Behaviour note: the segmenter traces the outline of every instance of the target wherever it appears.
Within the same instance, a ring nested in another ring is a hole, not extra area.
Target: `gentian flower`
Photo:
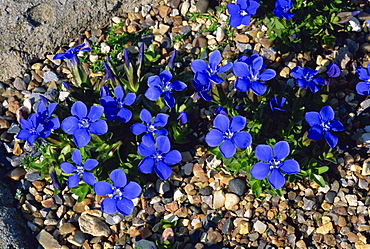
[[[49,135],[50,135],[52,129],[58,129],[60,126],[59,118],[57,117],[52,118],[51,116],[53,113],[58,104],[56,103],[50,103],[47,108],[47,110],[44,101],[40,101],[37,112],[37,114],[40,119],[41,124],[43,125],[45,130],[50,130],[44,132],[50,132]]]
[[[230,62],[223,66],[219,66],[222,59],[221,54],[219,50],[215,50],[210,54],[209,59],[209,65],[203,59],[197,59],[192,62],[190,66],[192,70],[195,74],[193,82],[193,85],[195,89],[200,95],[204,100],[209,101],[213,99],[207,94],[211,90],[212,83],[217,84],[224,82],[225,81],[216,74],[223,73],[231,69],[233,64]]]
[[[305,89],[309,87],[312,93],[319,91],[319,89],[318,85],[324,85],[324,79],[321,77],[314,77],[318,72],[318,70],[313,70],[309,68],[303,68],[299,66],[296,66],[296,67],[292,69],[291,74],[296,80],[298,86]]]
[[[90,134],[100,135],[104,134],[108,131],[108,127],[106,121],[102,120],[98,120],[102,115],[104,111],[104,107],[95,105],[90,108],[89,112],[87,112],[87,108],[85,104],[81,101],[77,101],[72,105],[71,112],[72,116],[68,117],[64,119],[61,126],[63,131],[68,134],[73,134],[73,138],[76,146],[80,148],[86,146],[90,142],[91,138]]]
[[[368,63],[367,66],[367,68],[365,69],[361,67],[356,67],[357,75],[361,81],[357,83],[356,88],[357,93],[361,95],[370,95],[370,63]]]
[[[257,1],[249,0],[237,0],[235,4],[228,4],[227,6],[228,12],[231,16],[230,15],[229,25],[233,27],[237,27],[241,25],[241,24],[245,25],[249,25],[250,24],[250,20],[252,15],[256,14],[259,4]]]
[[[269,175],[268,180],[271,186],[275,189],[280,189],[285,183],[285,179],[282,173],[289,174],[295,174],[300,172],[300,166],[296,160],[290,159],[282,161],[285,157],[289,156],[290,148],[288,142],[284,141],[280,141],[275,144],[273,149],[268,145],[258,145],[255,150],[255,156],[260,160],[265,162],[259,162],[255,164],[252,168],[250,173],[252,177],[258,180],[261,180],[265,178]]]
[[[335,78],[339,76],[341,72],[340,67],[339,69],[338,63],[334,63],[336,62],[332,63],[327,67],[327,72],[325,73],[329,76],[327,77]]]
[[[273,113],[275,110],[282,111],[286,111],[283,108],[284,103],[285,105],[286,99],[287,98],[283,97],[279,100],[275,95],[270,101],[269,104],[270,108],[272,111]]]
[[[290,11],[293,6],[293,4],[291,0],[276,0],[275,4],[275,8],[273,11],[274,15],[281,19],[285,18],[287,20],[291,19],[294,15],[295,14],[290,13]]]
[[[325,106],[318,112],[307,112],[305,115],[305,120],[311,127],[308,133],[307,138],[314,140],[319,140],[324,137],[329,146],[333,148],[337,145],[338,139],[337,137],[333,135],[330,131],[343,131],[344,127],[340,121],[334,120],[335,115],[333,109],[329,106]]]
[[[177,118],[177,120],[179,121],[179,125],[181,126],[184,126],[188,121],[188,117],[186,112],[185,111],[181,111],[183,112],[180,112]]]
[[[50,176],[52,180],[52,184],[54,188],[58,190],[62,190],[62,189],[59,184],[57,177],[56,172],[54,169],[52,172],[51,170]]]
[[[113,214],[117,211],[124,215],[130,215],[134,208],[134,204],[131,200],[138,197],[142,190],[139,184],[131,181],[127,184],[127,178],[125,172],[121,169],[114,169],[110,174],[110,178],[113,183],[113,187],[110,183],[102,181],[96,182],[94,185],[94,190],[97,196],[107,196],[101,203],[101,208],[104,213],[109,214]]]
[[[347,22],[352,18],[361,12],[362,11],[355,11],[351,12],[341,12],[337,14],[337,18],[338,16],[341,20],[336,23],[340,23],[342,24]]]
[[[173,50],[175,51],[173,51],[171,56],[168,62],[168,67],[172,70],[174,66],[176,55],[176,49]]]
[[[229,117],[228,112],[227,114],[227,109],[221,106],[219,106],[215,109],[215,113],[216,115],[221,114],[227,116],[225,117]]]
[[[262,95],[266,92],[267,86],[261,83],[267,81],[276,76],[276,72],[272,69],[267,69],[261,72],[266,66],[263,62],[263,58],[256,53],[249,57],[241,56],[238,61],[234,63],[233,71],[234,75],[238,77],[236,80],[234,88],[241,92],[246,92],[251,89],[256,95]]]
[[[172,172],[172,168],[168,165],[173,165],[180,162],[182,158],[180,152],[176,150],[170,151],[170,142],[168,136],[160,136],[156,138],[155,143],[153,142],[145,144],[141,142],[138,147],[138,151],[140,155],[146,158],[142,159],[138,166],[138,168],[142,173],[147,174],[152,173],[153,171],[157,174],[160,179],[164,180],[168,179]]]
[[[50,133],[47,133],[43,132],[45,129],[43,125],[41,124],[40,119],[36,113],[34,113],[29,116],[27,120],[22,118],[20,119],[20,123],[22,130],[17,134],[17,138],[23,140],[27,140],[28,144],[32,146],[35,140],[39,137],[44,138],[50,135]]]
[[[78,64],[78,60],[77,55],[79,51],[86,52],[90,51],[91,49],[90,47],[86,47],[86,44],[81,44],[74,47],[70,48],[64,53],[60,53],[56,54],[53,58],[53,60],[62,59],[67,59],[71,61],[73,65],[77,65]]]
[[[207,134],[205,138],[206,143],[211,147],[215,147],[221,144],[220,149],[221,154],[227,159],[232,157],[236,152],[236,148],[245,148],[251,145],[252,139],[251,135],[245,131],[240,131],[246,126],[246,118],[241,116],[237,116],[233,117],[230,122],[228,117],[222,114],[218,114],[213,122],[215,129],[210,130]]]
[[[114,90],[115,95],[116,99],[108,95],[101,98],[100,102],[104,109],[105,116],[107,120],[112,121],[118,118],[121,122],[127,123],[131,118],[132,116],[132,112],[126,108],[125,107],[125,106],[129,106],[133,104],[134,103],[136,99],[136,95],[133,93],[129,93],[125,96],[124,97],[124,92],[122,86],[118,85]]]
[[[72,161],[74,162],[76,166],[75,166],[71,163],[67,162],[63,162],[60,166],[63,172],[67,174],[71,174],[73,173],[75,174],[69,176],[68,181],[68,188],[72,188],[78,185],[80,181],[81,175],[84,182],[90,185],[94,185],[95,181],[95,176],[91,173],[85,171],[89,171],[93,169],[97,166],[99,162],[97,160],[93,159],[86,159],[85,163],[83,165],[82,163],[82,159],[80,151],[77,149],[75,149],[72,154]]]
[[[168,134],[167,130],[163,128],[162,129],[158,129],[159,127],[163,127],[167,124],[168,118],[167,114],[159,113],[154,117],[154,122],[152,122],[153,118],[151,114],[147,109],[143,109],[140,113],[140,118],[145,124],[141,123],[137,123],[132,125],[130,128],[133,134],[135,135],[139,135],[145,132],[148,132],[142,137],[142,141],[146,144],[150,144],[154,143],[154,139],[153,135],[155,135],[155,137],[163,136],[167,136]]]
[[[114,73],[110,67],[106,62],[103,62],[103,65],[105,69],[106,73],[105,77],[104,78],[105,83],[106,81],[110,80],[115,83],[116,82],[116,78]],[[109,57],[107,57],[107,61],[109,61]]]
[[[108,87],[103,85],[100,89],[100,94],[101,98],[102,98],[106,96],[110,96],[110,93]]]
[[[128,52],[126,48],[124,48],[124,62],[128,70],[130,70],[130,65],[131,63]]]
[[[149,87],[145,93],[145,95],[149,100],[154,101],[158,99],[163,93],[164,95],[164,100],[166,104],[169,108],[173,108],[175,104],[175,100],[173,96],[171,94],[172,90],[179,91],[181,91],[186,88],[186,84],[183,82],[176,80],[171,83],[170,80],[172,79],[172,75],[170,71],[166,70],[164,70],[158,75],[150,76],[147,83]]]
[[[67,91],[73,90],[72,89],[71,87],[70,84],[66,83],[68,82],[62,81],[62,84]]]

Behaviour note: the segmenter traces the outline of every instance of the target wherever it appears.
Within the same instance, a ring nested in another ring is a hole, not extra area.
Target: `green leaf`
[[[322,174],[328,171],[329,169],[330,168],[326,166],[322,166],[322,167],[317,168],[317,174],[321,175]]]
[[[81,202],[82,202],[82,201],[86,196],[90,189],[90,186],[86,184],[79,184],[79,185],[71,189],[71,192],[77,195],[78,196],[78,200],[76,201]]]
[[[313,176],[311,180],[315,181],[320,187],[325,187],[325,181],[323,177],[321,175],[313,174]]]

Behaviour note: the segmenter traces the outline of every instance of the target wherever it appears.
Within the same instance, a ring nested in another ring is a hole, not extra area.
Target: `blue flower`
[[[230,15],[229,25],[233,27],[237,27],[241,25],[241,24],[245,25],[249,25],[250,23],[251,15],[254,15],[259,7],[259,3],[257,1],[249,0],[237,0],[235,4],[228,4],[227,6],[228,12],[231,16]]]
[[[227,114],[227,109],[221,106],[219,106],[215,109],[215,113],[216,115],[221,114],[227,116],[225,117],[229,117],[228,112]]]
[[[292,69],[291,74],[296,80],[297,85],[302,88],[307,89],[308,86],[313,94],[321,89],[317,86],[320,85],[324,85],[325,80],[321,77],[313,77],[317,75],[318,71],[319,70],[313,70],[309,68],[303,68],[299,66],[296,66],[296,67]]]
[[[62,190],[62,188],[60,187],[56,173],[56,172],[54,169],[50,174],[51,180],[52,178],[52,183],[55,189],[60,190]]]
[[[96,182],[94,185],[94,190],[97,196],[107,196],[101,203],[101,208],[104,213],[109,214],[113,214],[117,211],[124,215],[130,215],[134,208],[134,204],[131,200],[138,197],[142,190],[139,184],[135,182],[131,182],[127,183],[127,178],[125,172],[121,169],[114,169],[110,174],[110,178],[113,184],[113,187],[110,183],[102,181]]]
[[[169,108],[173,108],[175,104],[175,100],[173,96],[171,94],[172,90],[179,91],[181,91],[186,88],[186,84],[183,82],[176,80],[171,83],[170,80],[172,79],[172,75],[170,71],[166,70],[164,70],[158,75],[150,76],[147,83],[149,87],[145,93],[145,95],[149,100],[154,101],[158,99],[163,93],[164,95],[164,100],[166,104]]]
[[[73,173],[75,174],[69,176],[68,181],[68,188],[72,188],[78,185],[80,181],[81,176],[82,176],[82,180],[86,183],[90,185],[94,185],[95,183],[95,178],[93,174],[89,172],[85,172],[91,170],[95,168],[99,163],[97,160],[93,159],[87,159],[83,165],[82,163],[82,159],[80,151],[77,149],[75,149],[72,154],[72,160],[75,164],[77,166],[75,166],[71,163],[67,162],[63,162],[60,166],[63,172],[67,174],[71,174]]]
[[[184,126],[188,121],[188,117],[186,111],[181,111],[183,112],[180,112],[177,118],[178,122],[179,120],[179,125],[182,126]]]
[[[341,72],[340,67],[339,69],[338,63],[334,63],[336,62],[332,63],[327,67],[327,72],[326,72],[328,76],[328,77],[335,78],[339,76]]]
[[[103,62],[103,65],[105,69],[106,73],[105,78],[104,76],[104,81],[108,81],[109,79],[113,82],[116,83],[116,78],[114,73],[110,67],[106,62]],[[109,62],[110,61],[109,57],[107,57],[107,61]]]
[[[287,98],[283,97],[279,100],[278,99],[275,95],[270,101],[269,103],[270,107],[270,109],[274,112],[275,110],[282,111],[286,111],[283,108],[284,103],[285,105],[286,99]]]
[[[210,54],[209,59],[209,65],[203,59],[197,59],[192,62],[190,66],[192,70],[195,74],[193,81],[193,85],[195,89],[200,95],[204,100],[209,101],[213,99],[207,94],[211,90],[212,83],[217,84],[224,82],[224,80],[218,76],[218,73],[223,73],[231,69],[233,64],[230,62],[223,66],[219,66],[222,59],[221,54],[219,50],[215,50]]]
[[[206,143],[211,147],[215,147],[221,144],[220,149],[221,154],[227,159],[232,157],[236,152],[236,148],[245,148],[251,145],[252,139],[251,135],[247,132],[241,130],[245,127],[246,123],[246,118],[241,116],[237,116],[233,117],[230,122],[228,117],[222,114],[218,114],[214,120],[213,124],[215,129],[210,130],[207,134],[205,138]]]
[[[172,168],[168,165],[173,165],[180,162],[182,158],[180,152],[176,150],[170,151],[170,142],[168,136],[160,136],[156,138],[156,142],[144,144],[145,143],[141,142],[138,147],[138,151],[140,155],[146,158],[142,159],[138,166],[138,168],[142,173],[147,174],[152,173],[153,171],[157,174],[160,179],[164,180],[168,179],[172,172]]]
[[[293,4],[291,0],[276,0],[275,4],[275,8],[273,11],[274,15],[282,19],[283,18],[285,18],[287,20],[291,19],[294,15],[295,14],[290,13],[290,11],[293,6]]]
[[[118,85],[114,90],[115,95],[116,99],[114,99],[111,96],[107,95],[101,98],[100,102],[104,109],[105,116],[107,120],[112,121],[118,118],[121,122],[127,123],[131,118],[132,116],[132,112],[126,108],[125,107],[125,106],[129,106],[133,104],[134,103],[136,99],[136,95],[133,93],[128,93],[125,98],[123,89],[121,85]]]
[[[320,140],[323,136],[331,148],[333,148],[337,145],[338,139],[337,137],[333,135],[330,131],[343,131],[344,127],[340,121],[334,120],[335,115],[333,109],[329,106],[325,106],[318,112],[307,112],[305,115],[305,120],[311,127],[307,135],[309,139],[316,140]]]
[[[103,85],[100,89],[100,94],[101,98],[102,98],[106,96],[110,96],[110,93],[108,87]]]
[[[285,157],[289,156],[290,148],[288,142],[284,141],[280,141],[275,144],[273,149],[268,145],[258,145],[255,150],[255,156],[260,160],[265,162],[259,162],[255,164],[252,168],[250,173],[252,177],[258,180],[261,180],[265,178],[269,175],[268,180],[271,185],[274,189],[280,189],[285,183],[285,179],[282,173],[289,174],[295,174],[300,172],[300,166],[296,160],[290,159],[282,161]]]
[[[151,114],[147,109],[143,109],[140,113],[140,118],[145,124],[141,123],[137,123],[132,125],[130,128],[133,134],[135,135],[139,135],[145,132],[148,132],[142,137],[142,141],[146,144],[150,144],[154,143],[154,139],[153,135],[155,135],[155,137],[163,136],[167,136],[168,134],[167,130],[163,128],[162,129],[158,129],[159,127],[163,127],[167,124],[168,118],[167,114],[159,113],[154,117],[154,122],[151,122],[153,118]]]
[[[249,57],[241,56],[238,61],[234,63],[233,71],[234,75],[238,77],[235,83],[235,87],[238,91],[242,92],[246,92],[251,89],[256,95],[262,95],[266,92],[267,86],[261,83],[267,81],[276,76],[276,72],[272,69],[266,69],[260,73],[266,66],[263,62],[263,58],[256,53]]]
[[[56,103],[50,103],[47,108],[47,110],[44,101],[40,101],[37,112],[37,114],[40,119],[40,123],[44,126],[45,130],[49,130],[51,133],[51,130],[56,129],[58,129],[60,126],[59,118],[57,117],[52,118],[51,116],[55,110],[58,104]]]
[[[64,53],[60,53],[56,54],[53,58],[53,60],[62,59],[67,59],[71,61],[73,65],[74,65],[78,64],[78,60],[77,56],[78,52],[83,51],[81,52],[86,52],[90,51],[91,48],[89,47],[85,47],[87,45],[85,44],[81,44],[74,47],[70,48]]]
[[[168,67],[172,70],[174,66],[176,55],[176,49],[173,50],[175,51],[173,51],[171,56],[168,62]]]
[[[100,119],[104,111],[104,107],[95,105],[91,107],[88,114],[86,105],[82,101],[77,101],[72,105],[71,112],[72,116],[68,117],[64,119],[61,126],[63,131],[68,134],[73,134],[73,138],[76,146],[80,148],[86,146],[90,142],[91,138],[90,134],[100,135],[104,134],[108,131],[108,127],[106,121]]]
[[[22,130],[18,133],[17,138],[23,140],[27,140],[28,144],[32,146],[35,140],[39,137],[45,138],[46,137],[50,135],[51,134],[42,133],[44,130],[44,126],[41,124],[40,119],[36,113],[34,113],[29,116],[27,120],[22,118],[20,119],[20,123]]]
[[[367,66],[367,68],[365,69],[361,67],[356,67],[357,75],[361,81],[357,83],[356,88],[357,93],[361,95],[370,95],[370,63],[368,63]]]

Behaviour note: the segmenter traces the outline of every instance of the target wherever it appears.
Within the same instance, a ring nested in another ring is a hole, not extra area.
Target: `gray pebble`
[[[197,9],[199,13],[206,13],[207,10],[209,5],[209,1],[207,0],[199,0],[196,4],[196,9]]]
[[[238,196],[242,196],[245,193],[246,189],[246,185],[245,181],[244,181],[240,179],[233,179],[229,181],[229,188],[231,192],[237,194]]]

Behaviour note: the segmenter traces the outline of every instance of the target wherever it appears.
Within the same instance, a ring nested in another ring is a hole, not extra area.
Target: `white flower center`
[[[150,132],[154,132],[156,130],[153,124],[150,124],[148,127],[148,131]]]
[[[84,170],[83,166],[79,165],[77,165],[77,171],[76,169],[77,173],[79,173],[80,174],[84,172]]]
[[[89,128],[90,124],[89,120],[88,118],[84,118],[80,120],[79,121],[78,126],[79,124],[79,128]]]
[[[231,139],[233,137],[234,133],[229,130],[224,133],[226,138]]]
[[[280,162],[281,161],[276,161],[276,158],[272,158],[274,159],[269,162],[270,164],[270,170],[274,169],[275,168],[279,168]]]
[[[243,16],[248,15],[248,14],[249,13],[244,10],[240,10],[239,13],[242,17]]]

